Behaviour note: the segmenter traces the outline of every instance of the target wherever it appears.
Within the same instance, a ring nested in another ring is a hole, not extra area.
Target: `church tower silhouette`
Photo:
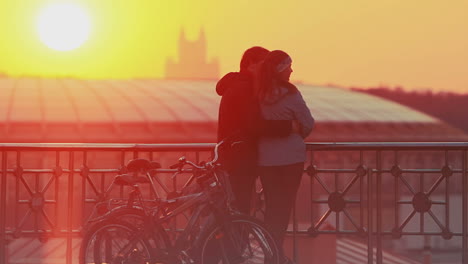
[[[178,46],[179,59],[177,63],[170,57],[166,62],[166,66],[165,79],[215,79],[219,78],[219,63],[217,59],[213,59],[210,63],[206,61],[206,39],[204,30],[201,29],[197,40],[193,41],[187,40],[184,29],[181,29]]]

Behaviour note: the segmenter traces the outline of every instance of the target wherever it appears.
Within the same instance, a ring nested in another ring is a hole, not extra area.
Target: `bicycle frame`
[[[167,253],[169,258],[176,258],[181,255],[190,258],[194,257],[187,250],[195,247],[198,243],[201,234],[216,221],[222,221],[225,214],[226,204],[229,201],[213,201],[213,196],[225,191],[215,171],[208,170],[203,176],[210,174],[215,180],[206,186],[202,191],[166,200],[161,200],[159,206],[148,210],[154,213],[145,215],[150,219],[150,224],[133,235],[128,245],[121,250],[124,252],[128,249],[142,237],[147,236],[152,233],[147,231],[157,230],[155,226],[163,226],[179,215],[185,212],[190,208],[194,208],[186,226],[181,233],[170,246]],[[211,213],[201,224],[200,222],[202,213],[208,209]],[[189,240],[189,237],[197,227],[201,227],[196,237]],[[172,205],[180,203],[177,207],[169,210]]]

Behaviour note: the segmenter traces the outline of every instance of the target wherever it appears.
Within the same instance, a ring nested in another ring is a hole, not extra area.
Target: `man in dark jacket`
[[[257,68],[261,63],[269,52],[268,50],[261,47],[252,47],[244,52],[240,65],[240,72],[232,72],[227,74],[217,83],[216,91],[222,98],[220,103],[218,119],[218,142],[226,138],[235,136],[235,140],[243,142],[225,151],[222,156],[222,162],[224,167],[230,175],[231,183],[236,200],[235,206],[243,213],[250,214],[252,196],[257,175],[257,140],[259,135],[278,136],[284,136],[290,134],[292,127],[292,121],[284,120],[267,121],[262,119],[257,101],[254,95],[254,79]]]

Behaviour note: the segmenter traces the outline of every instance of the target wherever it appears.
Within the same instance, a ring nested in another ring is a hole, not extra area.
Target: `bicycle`
[[[155,186],[156,181],[165,193],[169,193],[168,189],[156,176],[156,170],[161,168],[161,165],[157,162],[144,159],[131,159],[123,169],[126,174],[117,175],[112,182],[107,188],[104,193],[100,195],[101,201],[96,204],[92,212],[83,225],[83,229],[86,230],[95,223],[107,219],[124,219],[132,222],[144,217],[145,213],[144,207],[149,207],[154,204],[155,200],[147,199],[143,199],[139,184],[149,184],[151,192],[154,194],[154,197],[159,198],[161,197]],[[111,192],[115,186],[127,186],[133,189],[128,193],[128,197],[124,198],[109,198]],[[138,214],[138,217],[133,217]]]
[[[249,216],[243,215],[231,207],[232,195],[227,174],[221,170],[218,162],[218,148],[227,142],[223,141],[215,146],[213,160],[209,162],[203,162],[198,165],[181,157],[178,163],[169,168],[182,172],[185,165],[191,166],[193,174],[179,196],[166,199],[158,198],[154,201],[157,205],[152,208],[142,208],[137,217],[141,217],[143,225],[133,225],[129,222],[108,218],[97,223],[90,228],[84,237],[80,251],[80,263],[124,263],[128,264],[145,263],[200,263],[204,264],[219,263],[262,263],[275,264],[279,262],[278,250],[273,238],[261,222]],[[179,215],[191,209],[191,216],[187,225],[174,240],[170,241],[164,225]],[[193,181],[198,188],[193,189]],[[184,193],[188,189],[192,190]]]

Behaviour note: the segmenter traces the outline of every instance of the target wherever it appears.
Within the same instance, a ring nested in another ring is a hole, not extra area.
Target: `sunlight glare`
[[[79,47],[88,39],[90,31],[90,22],[88,17],[84,10],[75,4],[67,3],[63,3],[61,4],[57,4],[51,5],[41,10],[38,21],[37,27],[40,39],[45,45],[52,49],[59,51],[69,51]]]

